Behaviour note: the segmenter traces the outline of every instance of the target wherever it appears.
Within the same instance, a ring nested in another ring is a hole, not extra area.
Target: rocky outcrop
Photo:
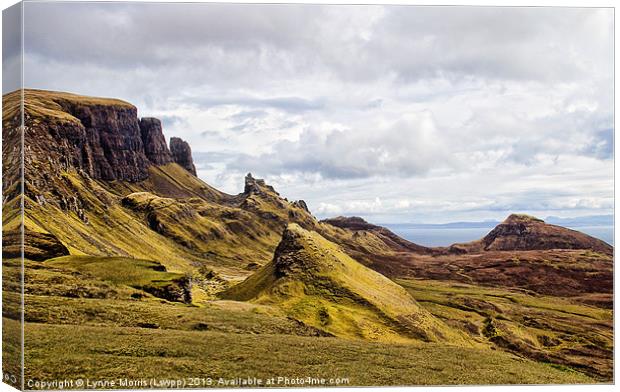
[[[242,192],[246,195],[253,194],[257,194],[261,193],[261,186],[265,186],[265,184],[264,180],[260,179],[255,179],[250,172],[245,176],[244,192]]]
[[[185,276],[171,281],[166,284],[150,285],[143,286],[139,288],[157,297],[165,299],[173,302],[192,303],[192,297],[191,291],[192,287],[192,283],[190,277]]]
[[[139,123],[144,150],[147,158],[155,165],[163,165],[173,162],[173,157],[167,145],[162,129],[161,123],[159,119],[150,117],[146,117],[141,119]]]
[[[261,194],[265,193],[265,190],[277,196],[279,195],[272,186],[266,184],[265,179],[257,179],[253,177],[251,173],[248,173],[245,178],[244,191],[245,195],[257,194]]]
[[[197,175],[195,165],[194,165],[190,146],[187,142],[177,137],[172,137],[170,140],[170,149],[174,162],[175,162],[184,168],[195,176]]]
[[[23,236],[24,242],[23,251],[24,249],[24,258],[31,260],[40,261],[60,256],[69,255],[69,251],[66,246],[59,241],[54,235],[46,233],[42,233],[31,231],[25,231]],[[20,258],[22,249],[20,245],[22,236],[21,231],[4,231],[2,234],[2,254],[3,258]]]
[[[303,200],[297,200],[297,201],[292,202],[293,206],[300,208],[309,213],[310,213],[309,209],[305,201]]]

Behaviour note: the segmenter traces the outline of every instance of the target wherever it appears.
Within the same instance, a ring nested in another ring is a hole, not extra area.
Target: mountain
[[[579,297],[584,301],[610,308],[613,304],[613,247],[605,242],[577,231],[549,224],[538,218],[520,214],[513,214],[494,228],[483,238],[467,243],[454,244],[448,247],[430,248],[430,254],[410,252],[394,254],[383,259],[382,272],[392,278],[411,277],[457,281],[493,287],[501,287],[525,290],[540,294]]]
[[[428,248],[406,241],[387,229],[354,217],[341,217],[317,221],[303,201],[288,201],[262,180],[246,175],[243,193],[228,196],[196,177],[190,145],[174,136],[167,147],[160,120],[151,117],[139,118],[136,107],[124,101],[39,90],[24,90],[24,117],[28,125],[25,129],[24,220],[27,246],[26,255],[34,259],[72,254],[145,258],[155,258],[171,271],[217,276],[216,283],[202,278],[193,288],[196,295],[210,295],[224,283],[233,284],[246,278],[257,268],[270,262],[284,230],[289,223],[296,223],[339,245],[349,256],[376,271],[393,278],[411,276],[467,279],[512,287],[518,285],[549,293],[554,284],[541,284],[537,273],[507,276],[503,273],[481,276],[474,267],[456,274],[449,269],[434,270],[434,262],[443,258],[461,258],[465,264],[477,257],[487,262],[514,251],[517,258],[551,253],[559,262],[590,259],[579,250],[591,250],[602,257],[591,263],[596,282],[591,290],[608,290],[610,280],[607,264],[614,248],[603,242],[576,231],[545,223],[535,218],[512,215],[479,241],[442,248]],[[20,177],[18,160],[21,136],[18,131],[20,94],[16,92],[3,96],[4,111],[3,158],[7,170],[3,179],[4,198],[3,233],[8,245],[18,238]],[[574,271],[575,263],[550,274],[562,274],[562,292],[580,293],[588,290],[583,271]],[[504,261],[500,268],[510,272],[513,261]],[[7,246],[7,255],[16,254]],[[425,268],[417,267],[424,260]]]
[[[451,245],[450,251],[459,252],[464,252],[497,250],[504,251],[527,250],[574,249],[587,249],[609,255],[613,254],[612,246],[600,240],[577,231],[546,223],[542,220],[534,217],[522,214],[513,214],[497,226],[481,240],[466,244]]]
[[[295,224],[287,227],[277,248],[272,261],[242,283],[235,286],[222,294],[223,298],[278,305],[288,310],[292,317],[338,336],[376,340],[401,341],[403,336],[425,341],[464,342],[461,337],[425,310],[402,288],[384,276],[360,264],[341,250],[338,245],[328,241],[317,233],[308,231]]]

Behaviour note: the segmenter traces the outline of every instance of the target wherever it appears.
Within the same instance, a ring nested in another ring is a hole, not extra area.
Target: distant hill
[[[613,254],[613,247],[603,241],[580,232],[555,225],[549,224],[542,220],[525,214],[512,214],[480,240],[464,244],[455,244],[450,247],[450,251],[459,252],[471,252],[495,250],[505,251],[526,250],[571,249],[588,249],[609,255]]]

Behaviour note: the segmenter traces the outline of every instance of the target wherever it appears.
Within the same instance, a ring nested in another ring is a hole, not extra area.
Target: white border
[[[250,0],[236,1],[223,0],[219,1],[203,1],[209,3],[291,3],[302,4],[306,3],[321,4],[361,4],[455,6],[501,6],[534,7],[539,6],[574,7],[610,7],[615,8],[616,2],[608,0],[556,0],[518,1],[512,0],[503,2],[488,0],[448,0],[444,1],[428,0],[391,0],[387,1],[377,0],[371,1],[331,0],[318,0],[304,1],[296,0],[282,1]],[[373,387],[372,390],[402,392],[411,390],[425,392],[448,388],[455,391],[472,392],[482,390],[491,392],[500,391],[516,391],[522,388],[532,392],[539,391],[555,392],[574,391],[611,391],[615,389],[614,385],[561,385],[527,386],[518,385],[516,386],[471,386],[463,387],[459,386],[441,387]],[[185,3],[197,1],[167,0],[132,0],[136,2],[170,2]],[[614,261],[614,300],[618,299],[615,284],[618,279],[619,274]],[[1,6],[3,10],[19,2],[15,0],[2,0]],[[0,383],[0,392],[16,391],[15,389],[4,383]],[[290,391],[302,391],[316,390],[320,388],[286,388]],[[620,244],[620,234],[615,229],[614,223],[614,244]],[[615,159],[614,164],[614,185],[620,163]],[[355,391],[360,388],[338,388],[337,391],[348,392]],[[614,136],[614,158],[617,150],[618,141]],[[617,361],[617,350],[614,350],[614,369],[616,369]],[[614,30],[614,50],[618,37],[618,31]],[[614,130],[616,129],[615,124],[616,101],[614,93]],[[264,389],[242,389],[246,391],[264,392]],[[618,81],[614,76],[614,92],[617,91]],[[615,71],[617,66],[617,53],[614,52]],[[618,213],[614,207],[614,221],[617,221]],[[217,390],[230,391],[239,391],[239,389],[221,389]],[[80,0],[61,0],[65,2],[80,2]],[[107,2],[123,2],[123,0],[107,0]],[[614,316],[614,330],[616,330],[616,320]],[[24,2],[33,2],[38,0],[27,0]],[[615,334],[614,335],[614,348],[616,343]],[[614,191],[614,200],[616,195]]]

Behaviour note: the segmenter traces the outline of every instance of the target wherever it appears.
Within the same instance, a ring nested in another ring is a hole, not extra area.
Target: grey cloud
[[[93,62],[113,67],[134,67],[138,65],[169,65],[177,61],[177,49],[194,51],[199,55],[209,48],[224,48],[232,51],[249,50],[256,53],[264,45],[288,48],[297,45],[312,33],[307,27],[318,19],[311,17],[323,14],[324,8],[300,5],[294,6],[283,5],[156,3],[28,3],[26,9],[29,24],[26,31],[26,40],[29,50],[49,57],[60,57],[72,62],[83,63]],[[60,39],[47,39],[50,30]],[[186,52],[185,61],[192,61],[191,52]]]
[[[266,111],[262,110],[243,110],[228,117],[228,119],[235,121],[244,121],[249,119],[262,118],[266,117],[268,114]]]
[[[425,174],[432,168],[449,164],[451,159],[446,153],[442,140],[427,113],[420,113],[407,115],[385,128],[358,129],[350,130],[333,130],[325,135],[311,130],[304,131],[298,141],[282,141],[273,146],[273,152],[256,157],[245,154],[241,155],[227,167],[232,169],[244,170],[253,166],[266,173],[279,174],[288,172],[317,173],[327,178],[363,178],[377,176],[412,176]]]
[[[194,75],[241,78],[249,71],[255,76],[276,72],[284,76],[305,72],[323,71],[345,79],[375,78],[393,73],[405,81],[428,77],[444,76],[458,78],[469,76],[545,80],[562,80],[591,72],[591,63],[582,54],[611,60],[613,11],[609,9],[556,8],[357,6],[210,4],[27,3],[27,16],[30,23],[26,31],[27,51],[49,58],[61,58],[66,62],[103,65],[120,68],[163,67],[177,64],[180,58],[193,66],[185,70]],[[361,14],[360,30],[368,30],[368,34],[336,34],[341,23],[352,20],[356,12]],[[583,46],[594,23],[600,29],[607,29],[609,35]],[[610,64],[598,64],[604,72],[612,73]],[[380,15],[373,23],[366,13]],[[231,59],[224,68],[220,66],[221,59]],[[57,39],[48,39],[49,31],[53,31]]]
[[[325,107],[324,99],[307,99],[300,97],[291,96],[285,97],[269,97],[261,98],[239,95],[237,96],[209,97],[191,96],[182,97],[182,101],[192,105],[197,105],[204,108],[209,108],[227,105],[234,105],[249,108],[271,108],[280,110],[285,112],[296,113],[319,110]],[[252,110],[243,112],[240,116],[248,118],[264,117],[264,111]],[[239,114],[235,114],[235,119],[240,119]],[[252,115],[258,113],[258,115]]]
[[[584,51],[583,41],[588,35],[583,33],[595,24],[609,32],[605,39],[592,42],[586,52],[609,60],[613,43],[609,33],[613,28],[611,9],[557,8],[464,7],[428,7],[410,12],[398,7],[386,8],[387,15],[377,24],[375,35],[378,39],[368,42],[368,51],[377,54],[379,58],[387,58],[386,67],[394,71],[404,80],[441,76],[448,77],[479,76],[497,79],[559,80],[588,75],[593,71],[584,60],[575,56],[575,50]],[[595,64],[608,73],[612,70],[608,64]]]
[[[161,120],[164,131],[168,128],[170,128],[176,126],[182,125],[186,126],[188,124],[186,119],[180,116],[174,115],[162,115],[156,116],[158,115],[154,116],[158,118]]]

